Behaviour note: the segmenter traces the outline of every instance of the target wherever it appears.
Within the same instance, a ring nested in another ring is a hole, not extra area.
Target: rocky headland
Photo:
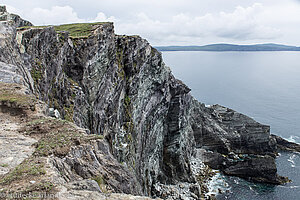
[[[55,26],[35,26],[16,15],[7,13],[5,6],[0,6],[0,121],[1,125],[0,150],[0,192],[8,194],[17,193],[34,193],[43,192],[56,195],[56,199],[147,199],[151,198],[172,199],[213,199],[208,187],[210,180],[217,173],[241,177],[251,181],[274,184],[283,184],[289,180],[278,175],[275,160],[279,148],[287,150],[299,150],[299,145],[288,142],[278,136],[270,135],[270,127],[259,123],[242,114],[219,105],[208,107],[193,98],[188,87],[172,75],[170,68],[164,64],[161,54],[144,39],[138,36],[115,35],[112,23],[71,24]]]

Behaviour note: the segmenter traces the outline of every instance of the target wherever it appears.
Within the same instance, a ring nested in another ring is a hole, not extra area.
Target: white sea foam
[[[256,194],[260,194],[251,186],[249,186],[249,189]]]
[[[283,138],[290,142],[297,143],[299,143],[300,141],[300,137],[298,136],[292,135],[288,138]]]
[[[293,188],[291,189],[296,188],[300,188],[300,186],[290,186],[290,188]]]
[[[285,188],[295,189],[300,188],[300,186],[290,186],[289,186],[280,185],[276,187],[280,187]]]
[[[295,163],[294,158],[295,160],[296,156],[297,155],[293,154],[289,157],[288,161],[291,163],[291,167],[295,167]]]
[[[212,194],[217,195],[219,193],[219,189],[224,192],[224,191],[228,190],[227,191],[231,189],[229,185],[225,180],[224,176],[220,173],[218,172],[217,174],[212,177],[210,181],[209,181],[207,186],[209,191],[207,195],[211,195]],[[216,170],[215,172],[217,172]]]
[[[216,195],[219,194],[220,191],[225,191],[230,190],[229,184],[225,181],[225,177],[217,170],[212,170],[215,174],[207,183],[207,187],[209,191],[206,195],[208,195],[207,196],[212,194]],[[201,158],[202,158],[203,149],[197,149],[197,151],[196,156],[191,159],[191,169],[193,173],[193,174],[198,175],[196,174],[202,173],[203,169],[207,168],[206,167]]]

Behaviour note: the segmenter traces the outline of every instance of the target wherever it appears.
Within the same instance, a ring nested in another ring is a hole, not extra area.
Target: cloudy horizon
[[[16,0],[3,0],[1,5],[6,5],[9,12],[17,14],[23,18],[30,21],[35,25],[52,25],[70,23],[104,21],[112,21],[115,25],[115,31],[117,34],[140,35],[149,41],[153,46],[168,45],[202,45],[216,43],[251,44],[260,43],[275,43],[300,46],[299,36],[300,34],[300,1],[296,0],[287,0],[283,1],[275,0],[266,0],[258,1],[246,0],[242,1],[232,0],[212,0],[208,1],[186,0],[155,0],[151,1],[139,0],[104,0],[100,1],[90,0],[83,1],[73,0],[66,0],[62,1],[56,0],[47,0],[41,1],[29,0],[25,2]]]

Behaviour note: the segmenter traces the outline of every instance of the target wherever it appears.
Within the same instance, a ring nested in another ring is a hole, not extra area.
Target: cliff
[[[244,115],[219,105],[208,107],[194,99],[190,94],[190,89],[183,83],[172,75],[171,70],[164,64],[161,54],[145,40],[138,36],[115,35],[112,23],[73,24],[56,26],[36,27],[19,18],[17,22],[8,18],[0,17],[0,82],[22,84],[26,89],[28,94],[35,96],[46,105],[41,113],[43,121],[34,122],[29,118],[27,124],[23,124],[19,132],[37,140],[33,153],[24,156],[16,166],[24,164],[29,158],[33,162],[42,158],[53,172],[37,173],[51,184],[51,191],[74,194],[79,192],[82,185],[90,191],[98,191],[97,195],[103,195],[103,189],[97,187],[92,180],[96,180],[100,186],[105,185],[105,191],[171,199],[192,199],[209,198],[207,185],[217,169],[226,174],[240,177],[255,181],[276,184],[283,184],[287,179],[277,175],[275,160],[277,149],[277,140],[270,135],[270,127],[259,123]],[[60,113],[61,118],[76,124],[76,128],[65,121],[59,122],[45,121],[43,115],[49,114],[49,107]],[[12,184],[18,183],[19,179],[2,183],[8,192],[26,188],[14,188]],[[67,144],[58,142],[57,134],[61,137],[69,137]],[[41,140],[48,150],[39,154]],[[2,6],[0,12],[1,16],[9,16]],[[1,105],[12,107],[5,98]],[[3,175],[5,180],[12,175],[13,171]],[[101,139],[95,138],[94,134],[102,136]],[[58,177],[51,181],[48,177]],[[87,192],[81,195],[94,195]],[[95,199],[99,197],[88,196]],[[53,136],[54,140],[48,141]]]

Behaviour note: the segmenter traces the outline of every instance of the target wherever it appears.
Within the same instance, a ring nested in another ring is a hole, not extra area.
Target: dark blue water
[[[218,104],[226,106],[245,114],[260,122],[271,126],[271,132],[292,141],[300,143],[300,52],[163,52],[164,61],[171,69],[174,75],[186,83],[192,90],[192,95],[205,104]],[[288,176],[293,182],[283,186],[272,186],[250,183],[239,178],[227,177],[227,182],[229,182],[231,187],[231,192],[226,194],[220,195],[218,199],[244,199],[289,200],[300,199],[300,154],[282,153],[277,159],[278,173],[284,176]]]

